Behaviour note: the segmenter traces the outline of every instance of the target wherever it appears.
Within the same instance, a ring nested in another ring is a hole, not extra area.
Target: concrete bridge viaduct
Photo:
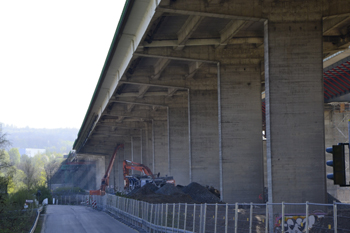
[[[145,164],[155,172],[174,176],[178,184],[186,185],[193,181],[220,189],[224,202],[262,202],[259,197],[264,188],[264,171],[262,129],[266,131],[267,181],[269,202],[303,202],[308,201],[322,203],[326,201],[324,104],[326,93],[331,90],[324,88],[323,71],[323,59],[349,46],[350,2],[345,0],[192,0],[127,0],[97,85],[73,149],[81,156],[99,158],[96,180],[100,180],[116,145],[124,142],[125,148],[118,155],[111,178],[112,184],[123,187],[122,160],[128,159]],[[265,123],[262,114],[262,91],[265,95]]]

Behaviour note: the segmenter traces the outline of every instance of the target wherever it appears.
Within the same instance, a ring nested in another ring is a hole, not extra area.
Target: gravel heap
[[[176,187],[172,184],[165,184],[165,185],[156,191],[155,193],[159,194],[168,195],[185,194],[185,193],[180,190],[180,189]]]
[[[151,203],[204,203],[219,203],[220,199],[212,193],[205,187],[195,182],[191,182],[188,186],[182,186],[176,187],[171,184],[166,184],[162,187],[158,189],[154,184],[149,183],[140,188],[132,190],[127,196],[134,199],[145,201]]]
[[[153,194],[159,189],[153,184],[149,183],[140,188],[132,190],[132,191],[127,194],[128,197],[137,197],[143,195],[141,196],[152,194]]]
[[[216,203],[220,202],[220,199],[203,186],[195,182],[193,182],[183,188],[182,191],[190,196],[194,200],[201,203]]]

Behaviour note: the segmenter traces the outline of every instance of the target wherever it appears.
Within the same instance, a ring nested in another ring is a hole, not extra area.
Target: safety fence
[[[334,233],[350,233],[350,204],[336,203],[331,204],[305,203],[266,203],[261,204],[251,203],[219,204],[188,204],[184,203],[166,204],[154,204],[108,194],[104,196],[77,195],[73,197],[62,198],[60,204],[68,204],[77,203],[91,206],[101,210],[105,210],[126,221],[149,232],[175,232],[224,233],[232,232],[237,233],[266,233],[270,232],[277,233]]]
[[[90,199],[91,199],[89,195],[62,195],[60,196],[54,196],[53,199],[53,204],[66,205],[80,205],[84,204],[86,205],[90,205],[91,203]]]
[[[38,221],[40,214],[40,213],[43,209],[42,205],[41,207],[37,208],[36,211],[36,215],[35,220],[31,229],[29,232],[29,233],[33,233],[35,231]]]

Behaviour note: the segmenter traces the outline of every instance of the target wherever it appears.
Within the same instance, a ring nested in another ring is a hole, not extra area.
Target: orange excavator
[[[133,190],[133,189],[141,187],[148,183],[152,183],[158,187],[160,187],[168,183],[175,185],[175,181],[172,176],[160,177],[158,172],[157,177],[155,177],[151,170],[146,166],[142,164],[135,162],[127,160],[123,160],[123,164],[124,187],[124,188],[127,192]],[[141,175],[136,174],[130,175],[129,172],[131,170],[141,171]]]
[[[109,181],[110,173],[114,163],[117,153],[120,148],[124,148],[124,144],[118,144],[111,159],[108,167],[106,171],[104,176],[101,181],[101,185],[99,190],[90,190],[89,194],[92,195],[97,195],[101,196],[105,195],[105,191],[107,186],[109,186]]]

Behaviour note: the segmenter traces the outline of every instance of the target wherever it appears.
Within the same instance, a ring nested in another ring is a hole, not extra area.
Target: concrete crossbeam
[[[189,16],[187,20],[182,27],[178,33],[177,32],[178,38],[178,46],[174,47],[174,49],[181,49],[185,46],[184,45],[191,35],[197,28],[204,18],[205,17],[195,16]]]
[[[188,39],[184,44],[184,46],[188,47],[189,46],[205,46],[212,45],[217,46],[221,44],[220,39]],[[141,48],[139,49],[154,47],[174,47],[179,46],[179,44],[177,40],[166,40],[156,41],[156,40],[149,43],[144,43],[138,47]],[[227,40],[227,44],[262,44],[263,42],[263,38],[261,37],[246,37],[244,38],[233,38],[228,41]]]
[[[225,47],[230,39],[236,34],[248,23],[247,21],[239,20],[231,20],[227,26],[226,24],[226,26],[221,33],[220,46],[216,47],[218,48],[222,48]]]
[[[156,64],[154,66],[154,74],[150,77],[153,79],[160,79],[158,78],[162,75],[161,74],[168,65],[170,62],[170,60],[166,58],[160,58]]]
[[[276,1],[273,2],[267,1],[262,2],[258,0],[252,0],[246,1],[242,0],[238,1],[224,1],[220,4],[207,4],[206,1],[198,0],[192,0],[190,5],[188,1],[182,0],[184,1],[177,1],[169,6],[162,6],[157,8],[157,12],[182,14],[187,15],[191,15],[211,17],[226,18],[259,21],[264,21],[268,18],[269,20],[280,19],[280,12],[283,12],[283,20],[297,20],[300,22],[307,20],[313,20],[317,17],[311,18],[311,13],[318,12],[320,17],[330,18],[342,15],[349,15],[350,11],[350,2],[346,0],[326,0],[321,3],[317,0],[311,1],[296,2],[290,1],[286,2]]]

